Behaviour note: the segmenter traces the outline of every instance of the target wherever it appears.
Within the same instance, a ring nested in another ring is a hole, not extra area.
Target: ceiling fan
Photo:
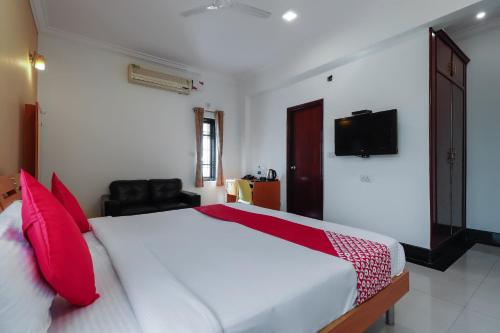
[[[263,18],[267,18],[271,16],[271,12],[266,11],[262,9],[242,3],[238,1],[232,0],[213,0],[207,5],[199,6],[183,12],[180,14],[184,17],[187,17],[221,9],[228,9],[240,12],[241,13],[258,17]]]

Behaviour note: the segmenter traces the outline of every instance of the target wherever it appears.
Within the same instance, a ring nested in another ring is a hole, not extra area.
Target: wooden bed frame
[[[363,332],[373,324],[386,312],[386,324],[394,325],[394,307],[397,301],[403,297],[409,290],[409,272],[405,270],[402,274],[392,279],[391,284],[385,288],[376,295],[364,303],[348,312],[319,331],[319,333],[359,333]]]
[[[19,175],[13,175],[11,176],[0,176],[0,211],[2,211],[13,202],[21,199],[21,193],[19,189]]]
[[[402,274],[392,279],[391,284],[385,288],[375,296],[364,303],[348,312],[319,331],[318,333],[362,333],[378,320],[386,312],[386,323],[390,325],[394,325],[394,307],[397,301],[403,297],[409,290],[409,272],[405,270]],[[19,175],[13,176],[0,176],[0,212],[13,202],[21,199],[21,193],[19,189]]]

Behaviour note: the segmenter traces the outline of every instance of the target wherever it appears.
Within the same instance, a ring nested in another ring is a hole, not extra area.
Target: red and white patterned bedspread
[[[391,283],[391,263],[390,252],[387,246],[382,244],[358,238],[339,234],[329,231],[324,231],[338,255],[338,257],[352,263],[357,275],[357,284],[358,294],[356,302],[359,305],[372,297]]]

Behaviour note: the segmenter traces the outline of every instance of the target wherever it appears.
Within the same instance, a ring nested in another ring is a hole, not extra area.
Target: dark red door
[[[317,101],[294,107],[288,109],[287,122],[287,147],[287,212],[318,219],[323,219],[323,104],[323,100]]]
[[[23,117],[22,132],[23,130],[22,158],[22,168],[31,174],[33,177],[38,178],[38,104],[36,105],[26,104]]]

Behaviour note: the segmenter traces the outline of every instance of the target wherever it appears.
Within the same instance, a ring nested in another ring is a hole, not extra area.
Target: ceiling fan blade
[[[235,1],[232,1],[230,6],[228,8],[233,9],[245,14],[251,15],[262,18],[267,18],[271,16],[271,12],[266,11],[246,4]]]
[[[181,14],[183,17],[187,17],[204,13],[208,11],[206,4],[205,6],[201,6],[190,9],[183,12],[181,12]]]

